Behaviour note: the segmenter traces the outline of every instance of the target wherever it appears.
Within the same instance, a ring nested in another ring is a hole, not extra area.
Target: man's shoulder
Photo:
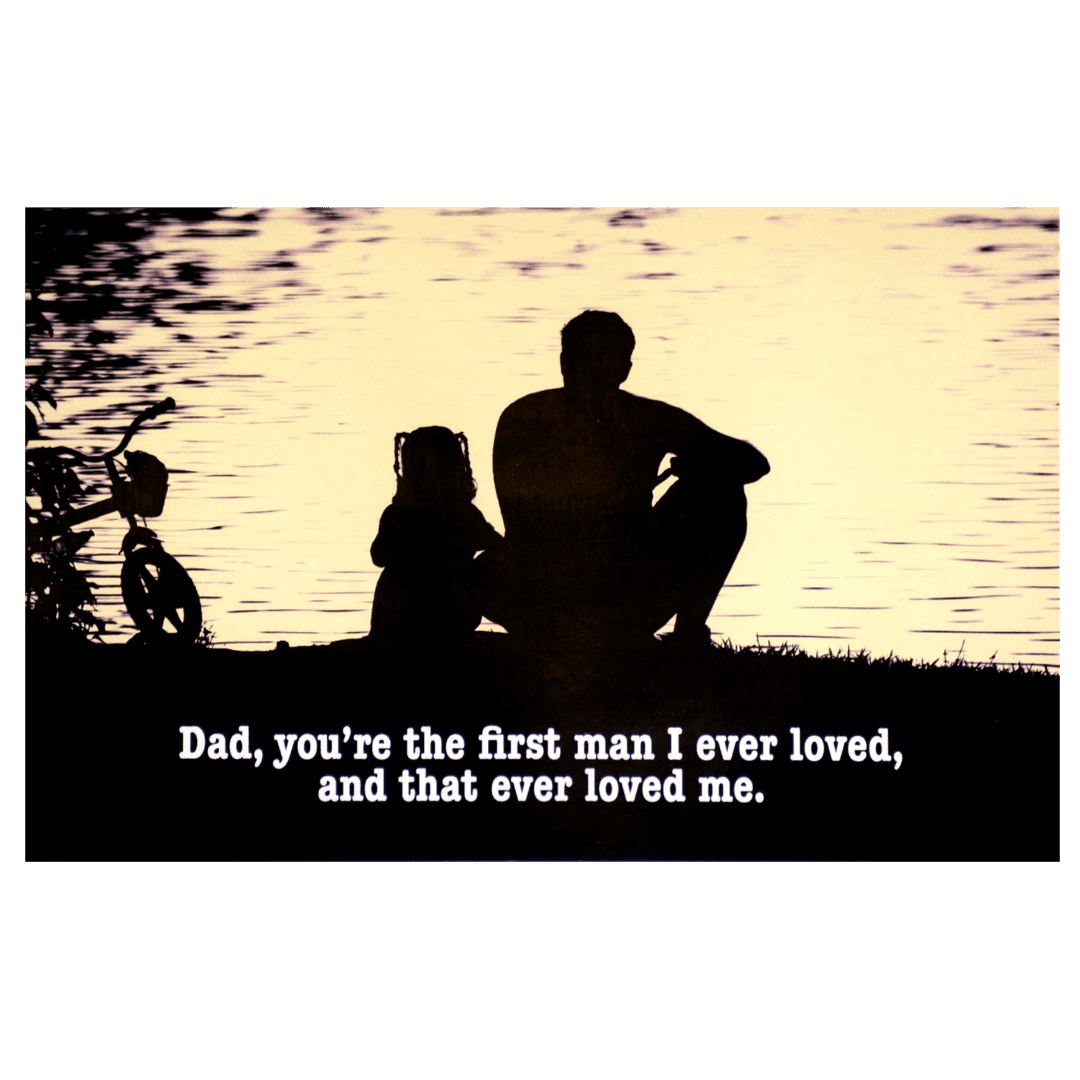
[[[565,392],[561,389],[549,389],[528,394],[514,401],[503,410],[500,420],[519,420],[533,418],[539,419],[546,415],[553,415],[559,412],[563,401]]]
[[[668,409],[673,407],[662,401],[641,396],[619,389],[618,398],[626,408],[633,408],[645,411],[654,411],[660,409]]]
[[[500,417],[499,425],[504,431],[514,428],[528,428],[564,422],[574,413],[564,388],[534,392],[516,400],[506,407]],[[616,396],[617,410],[623,417],[623,423],[628,423],[643,431],[669,432],[701,424],[690,413],[663,401],[642,397],[619,389]]]
[[[650,421],[654,424],[659,423],[664,424],[679,423],[689,420],[694,421],[693,416],[684,410],[661,400],[646,398],[619,390],[619,398],[622,408],[626,411],[634,415]]]

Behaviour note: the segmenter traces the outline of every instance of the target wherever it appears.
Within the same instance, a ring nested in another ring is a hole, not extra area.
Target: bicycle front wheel
[[[201,630],[201,604],[194,583],[178,561],[160,548],[139,548],[131,553],[124,563],[121,572],[121,592],[128,611],[136,626],[151,643],[192,644]]]

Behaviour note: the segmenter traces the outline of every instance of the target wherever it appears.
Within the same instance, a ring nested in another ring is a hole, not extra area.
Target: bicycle
[[[145,519],[161,516],[168,487],[168,471],[160,460],[146,452],[125,450],[139,426],[177,407],[171,397],[143,411],[131,422],[117,448],[95,457],[65,447],[57,449],[84,464],[104,463],[110,479],[111,497],[29,527],[31,540],[39,543],[52,539],[85,522],[116,511],[130,526],[120,548],[125,557],[121,572],[121,593],[127,609],[139,632],[128,644],[192,644],[197,640],[202,624],[201,604],[196,587],[180,563],[166,552],[156,533],[145,526]],[[123,452],[128,480],[121,477],[114,459]],[[89,532],[84,535],[80,545],[93,534]],[[141,527],[135,517],[144,519]]]

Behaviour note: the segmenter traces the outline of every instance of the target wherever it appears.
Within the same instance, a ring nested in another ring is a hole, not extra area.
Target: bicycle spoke
[[[143,567],[140,574],[142,579],[145,592],[144,605],[148,614],[152,615],[153,625],[155,630],[161,629],[165,612],[158,609],[162,607],[163,598],[160,580],[156,579]]]
[[[152,596],[158,593],[160,584],[159,580],[152,575],[147,566],[140,567],[140,575],[143,581],[147,596]]]
[[[171,623],[176,632],[182,632],[184,623],[177,609],[178,605],[182,607],[182,599],[173,576],[169,574],[163,569],[159,574],[155,599],[155,629],[160,629],[164,632],[169,632],[165,626],[165,620]]]

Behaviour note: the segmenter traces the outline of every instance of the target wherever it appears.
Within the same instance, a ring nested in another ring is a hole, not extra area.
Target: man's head
[[[562,329],[561,369],[567,389],[588,392],[613,392],[627,377],[631,368],[631,356],[635,346],[635,338],[631,329],[616,313],[588,310],[569,321]]]

